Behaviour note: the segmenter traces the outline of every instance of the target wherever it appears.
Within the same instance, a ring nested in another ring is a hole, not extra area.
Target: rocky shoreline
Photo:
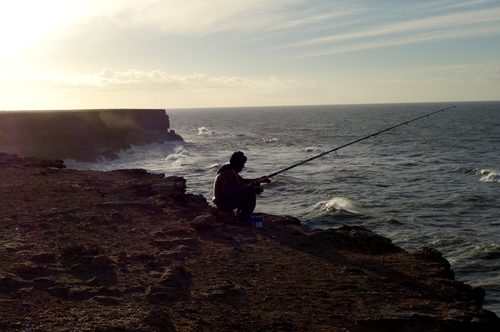
[[[437,250],[427,248],[411,254],[394,245],[390,240],[361,227],[342,227],[325,231],[310,231],[293,217],[265,215],[264,228],[255,228],[249,224],[221,223],[203,197],[186,193],[185,179],[148,173],[141,169],[104,172],[65,169],[62,161],[25,158],[0,152],[0,331],[322,331],[498,331],[500,320],[495,314],[481,307],[485,292],[455,280],[449,264]]]

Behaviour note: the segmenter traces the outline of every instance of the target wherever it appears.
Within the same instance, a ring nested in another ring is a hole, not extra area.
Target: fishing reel
[[[264,190],[263,188],[258,181],[254,181],[250,184],[252,189],[257,195],[263,192]]]

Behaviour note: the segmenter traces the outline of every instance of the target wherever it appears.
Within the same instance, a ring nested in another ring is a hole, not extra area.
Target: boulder
[[[214,229],[216,225],[215,222],[217,218],[214,214],[210,213],[204,213],[194,218],[191,222],[191,227],[197,231],[198,232],[205,232],[210,231]],[[234,220],[234,215],[232,215],[230,219]]]

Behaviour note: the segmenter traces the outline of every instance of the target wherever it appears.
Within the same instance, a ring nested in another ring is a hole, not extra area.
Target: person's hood
[[[227,170],[233,170],[232,166],[230,164],[226,164],[224,165],[218,170],[217,174],[219,174]]]

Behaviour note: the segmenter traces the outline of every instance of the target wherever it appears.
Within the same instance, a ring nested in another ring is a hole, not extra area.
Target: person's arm
[[[259,177],[261,178],[251,179],[245,179],[240,176],[241,182],[244,184],[251,184],[252,182],[256,182],[260,184],[261,183],[271,183],[271,181],[267,176]]]

